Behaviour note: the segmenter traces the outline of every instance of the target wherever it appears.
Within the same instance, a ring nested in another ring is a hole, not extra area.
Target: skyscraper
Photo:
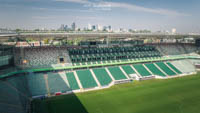
[[[96,31],[96,26],[94,24],[92,27],[93,32],[95,29]]]
[[[62,31],[63,31],[65,26],[63,25],[65,24],[61,24],[60,29]]]
[[[65,25],[64,30],[67,31],[68,29],[68,25]]]
[[[71,26],[72,30],[75,31],[76,31],[77,28],[75,22],[73,22]]]
[[[96,30],[99,31],[103,30],[102,29],[102,26],[98,24],[96,26]]]
[[[109,32],[110,31],[112,31],[112,28],[110,24],[108,27]]]
[[[88,28],[86,29],[91,30],[92,30],[92,28],[91,24],[88,24]]]

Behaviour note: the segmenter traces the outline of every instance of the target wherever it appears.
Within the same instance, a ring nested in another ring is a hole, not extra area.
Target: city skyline
[[[61,24],[65,24],[70,25],[74,22],[79,26],[77,27],[83,28],[89,24],[94,25],[100,24],[101,26],[111,25],[113,29],[125,28],[126,29],[148,29],[153,31],[166,30],[170,30],[176,27],[177,32],[186,33],[192,32],[196,33],[200,33],[200,24],[198,21],[200,18],[200,14],[198,13],[200,1],[196,0],[192,0],[188,1],[184,0],[180,1],[181,0],[170,0],[166,1],[162,0],[158,1],[159,0],[136,0],[132,1],[126,0],[91,0],[36,0],[4,0],[0,2],[0,13],[1,15],[0,28],[9,28],[16,29],[14,28],[34,29],[38,28],[57,29]]]

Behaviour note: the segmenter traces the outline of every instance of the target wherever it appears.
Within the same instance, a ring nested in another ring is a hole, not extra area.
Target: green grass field
[[[59,96],[51,98],[44,100],[34,100],[32,104],[34,113],[200,113],[200,74],[197,76],[190,76],[178,78],[169,79],[165,80],[150,80],[130,83],[126,84],[116,85],[108,89],[101,90],[75,94]]]

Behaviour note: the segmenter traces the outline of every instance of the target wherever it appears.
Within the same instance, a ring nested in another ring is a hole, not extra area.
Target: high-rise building
[[[60,29],[61,30],[63,31],[65,26],[63,25],[65,24],[61,24]]]
[[[109,32],[110,31],[112,31],[112,28],[110,24],[108,27]]]
[[[88,24],[88,28],[86,29],[91,30],[92,30],[92,28],[91,24]]]
[[[96,26],[96,30],[98,31],[102,31],[102,26],[98,24]]]
[[[97,23],[96,28],[97,32],[99,29],[99,25]]]
[[[77,27],[74,21],[71,26],[72,30],[75,31],[76,31]]]
[[[92,25],[92,30],[96,30],[96,26],[94,25]]]
[[[111,32],[112,30],[111,26],[104,26],[103,29],[103,31],[106,31]]]
[[[104,26],[103,29],[103,31],[108,31],[108,27],[106,26]]]
[[[68,25],[65,25],[64,30],[67,31],[68,29]]]

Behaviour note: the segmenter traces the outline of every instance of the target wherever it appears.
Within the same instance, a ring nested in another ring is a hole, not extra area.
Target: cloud
[[[174,16],[188,16],[188,14],[181,13],[176,11],[165,9],[158,9],[148,8],[132,4],[123,3],[115,2],[104,2],[111,5],[110,6],[113,8],[122,8],[134,11],[138,11],[151,13],[163,15]]]
[[[111,5],[106,3],[107,2],[94,2],[92,3],[84,4],[84,7],[87,7],[91,10],[97,10],[110,11],[111,9]]]
[[[52,11],[61,12],[78,12],[87,13],[91,13],[95,11],[88,9],[76,9],[62,8],[48,8],[36,7],[32,7],[33,10],[45,11],[49,11],[54,12]]]
[[[88,20],[103,20],[103,18],[96,16],[75,16],[73,17],[77,20],[85,20],[83,21]]]
[[[111,10],[113,8],[121,8],[133,11],[145,12],[150,13],[163,15],[172,16],[190,16],[187,14],[178,12],[173,10],[158,8],[159,9],[149,8],[145,7],[136,5],[134,4],[130,4],[122,2],[113,2],[99,1],[93,2],[86,0],[55,0],[53,1],[58,1],[67,2],[83,4],[84,7],[88,7],[89,9],[96,10]]]
[[[96,21],[103,20],[103,18],[96,16],[78,16],[64,15],[59,15],[61,16],[55,15],[45,15],[47,16],[43,15],[35,15],[30,18],[34,19],[36,21],[43,21],[41,20],[50,21],[57,21],[57,19],[62,20],[60,21],[65,20],[66,20],[70,18],[71,19],[74,21],[94,21],[95,20]]]
[[[53,1],[60,2],[69,2],[74,3],[85,4],[92,3],[87,0],[55,0]]]
[[[83,7],[86,7],[90,9],[88,10],[102,10],[107,11],[111,10],[110,4],[105,3],[107,2],[99,1],[93,2],[86,0],[54,0],[52,1],[59,2],[63,2],[74,3],[83,4]]]
[[[54,19],[58,18],[55,16],[32,16],[32,19],[41,20],[45,20]]]

